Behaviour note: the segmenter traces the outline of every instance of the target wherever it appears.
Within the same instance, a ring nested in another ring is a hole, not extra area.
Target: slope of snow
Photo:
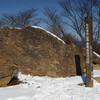
[[[100,55],[93,51],[93,52],[96,56],[100,57]]]
[[[61,42],[65,44],[65,42],[57,36],[50,32],[46,30],[45,29],[38,26],[32,26],[30,27],[41,29],[52,35],[54,37],[61,41]]]
[[[0,88],[0,100],[100,100],[100,83],[99,83],[94,80],[94,86],[93,88],[89,88],[84,86],[80,86],[77,84],[82,83],[85,81],[85,77],[84,75],[80,76],[71,77],[61,78],[51,78],[46,76],[42,77],[36,76],[35,77],[28,75],[24,75],[20,73],[17,74],[19,75],[17,75],[20,80],[24,82],[25,83],[18,84],[20,85],[12,86],[8,87]],[[94,73],[94,75],[96,75],[100,76],[100,74],[99,72],[95,70]]]

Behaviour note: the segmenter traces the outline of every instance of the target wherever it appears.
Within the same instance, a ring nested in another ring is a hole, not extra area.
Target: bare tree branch
[[[60,15],[58,14],[57,10],[48,8],[45,8],[44,13],[46,17],[46,19],[44,19],[44,21],[46,24],[49,31],[55,34],[60,37],[66,34],[65,29],[65,24],[62,19]]]
[[[84,35],[85,23],[84,21],[85,17],[90,16],[92,16],[94,21],[94,13],[93,15],[92,11],[96,10],[95,8],[98,4],[99,0],[66,0],[62,1],[60,0],[59,3],[61,7],[63,10],[63,15],[66,19],[67,20],[70,27],[76,31],[76,32],[80,37],[83,42],[84,42],[85,38],[84,40]]]
[[[3,20],[4,18],[6,22],[6,25],[13,27],[21,27],[19,28],[26,26],[33,25],[37,25],[41,22],[40,21],[37,17],[36,11],[38,10],[34,9],[30,9],[28,10],[27,10],[20,12],[17,14],[7,15],[9,14],[3,14],[3,18],[4,16]]]

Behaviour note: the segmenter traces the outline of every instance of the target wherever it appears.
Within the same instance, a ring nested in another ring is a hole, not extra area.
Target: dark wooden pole
[[[92,27],[92,17],[86,17],[85,20],[85,33],[86,47],[86,87],[93,87],[93,56],[92,43],[93,38]]]

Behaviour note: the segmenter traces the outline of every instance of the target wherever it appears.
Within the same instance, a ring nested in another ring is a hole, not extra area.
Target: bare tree
[[[95,22],[94,35],[94,40],[96,43],[100,43],[100,6],[99,4],[96,8],[96,16],[94,18]]]
[[[62,38],[67,45],[71,44],[72,43],[76,44],[77,45],[79,40],[75,37],[77,36],[70,34],[72,33],[68,33],[66,34],[62,37]]]
[[[84,42],[85,38],[84,40],[84,29],[85,25],[84,21],[85,17],[90,16],[94,17],[92,12],[97,9],[95,9],[95,8],[99,1],[100,0],[66,0],[62,1],[59,1],[59,3],[63,10],[64,10],[63,15],[66,19],[68,23],[69,26],[76,31],[76,32],[80,37],[83,42]]]
[[[60,15],[58,14],[57,10],[49,8],[45,8],[44,13],[46,17],[44,20],[44,21],[46,24],[49,31],[55,34],[60,37],[64,36],[66,33],[66,31],[65,26],[66,26]]]
[[[2,25],[2,21],[0,21],[0,28]]]
[[[5,27],[7,24],[7,26],[16,27],[20,27],[20,28],[25,26],[32,25],[38,25],[40,23],[40,19],[37,18],[36,10],[37,11],[36,9],[30,9],[28,10],[27,10],[20,12],[17,14],[13,14],[11,15],[7,14],[3,14],[3,19],[4,19],[6,23],[4,23]]]
[[[7,26],[5,20],[6,19],[0,18],[0,28],[4,26]]]

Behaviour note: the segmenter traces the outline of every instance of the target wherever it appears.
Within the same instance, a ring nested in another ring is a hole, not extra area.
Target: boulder
[[[73,44],[69,45],[67,45],[55,36],[52,35],[48,32],[43,29],[34,27],[25,27],[21,29],[12,28],[14,29],[12,29],[8,27],[5,27],[0,29],[0,60],[4,63],[11,66],[15,66],[19,68],[19,71],[25,74],[30,74],[35,76],[36,75],[41,76],[60,77],[72,76],[74,75],[81,74],[82,71],[83,73],[84,67],[84,58],[81,51]]]
[[[93,58],[94,64],[99,64],[100,66],[100,55],[96,54],[98,53],[93,52]]]
[[[18,71],[18,68],[17,68],[13,66],[11,67],[12,66],[2,65],[0,63],[0,88],[2,86],[6,86],[11,80]]]
[[[93,51],[93,64],[99,64],[100,66],[100,55]],[[86,54],[85,52],[86,52],[84,47],[83,50],[83,55],[85,58]]]

